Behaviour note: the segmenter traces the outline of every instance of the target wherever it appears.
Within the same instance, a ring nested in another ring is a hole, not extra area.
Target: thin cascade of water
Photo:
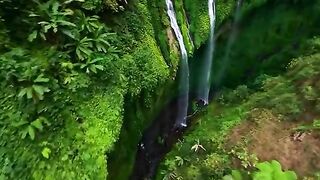
[[[190,41],[192,48],[194,48],[194,43],[190,33],[190,31],[188,31],[188,37]],[[189,29],[190,29],[190,25],[188,20],[186,17],[187,27]]]
[[[185,127],[187,126],[186,120],[188,108],[189,92],[189,74],[188,57],[182,34],[180,29],[178,25],[173,4],[171,0],[166,0],[167,9],[167,13],[169,17],[171,26],[172,30],[173,29],[179,44],[182,58],[179,71],[180,72],[179,87],[179,95],[180,97],[178,101],[178,108],[177,113],[176,126],[180,126]]]
[[[208,103],[210,88],[210,78],[212,66],[213,56],[215,45],[214,39],[216,15],[215,4],[215,0],[209,0],[208,3],[209,14],[210,20],[210,35],[205,56],[205,61],[202,68],[200,77],[199,82],[198,96],[198,100],[202,101],[203,105],[207,105]]]
[[[238,0],[237,3],[235,12],[234,16],[234,20],[232,24],[232,27],[230,35],[228,39],[227,46],[226,45],[225,55],[221,63],[221,67],[218,72],[216,78],[217,82],[217,86],[220,86],[221,82],[223,79],[228,65],[230,60],[230,56],[231,50],[235,40],[236,40],[238,23],[239,23],[241,16],[241,10],[242,0]]]

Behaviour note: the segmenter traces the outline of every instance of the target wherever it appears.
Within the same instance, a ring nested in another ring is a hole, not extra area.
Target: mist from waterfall
[[[241,16],[241,10],[242,0],[238,0],[237,3],[234,18],[234,20],[232,24],[231,31],[227,44],[224,58],[222,60],[221,67],[218,72],[216,76],[217,84],[218,87],[224,77],[224,75],[226,72],[227,66],[229,65],[230,57],[231,50],[235,40],[236,40],[238,23],[239,23]]]
[[[188,56],[181,31],[178,25],[173,4],[171,0],[166,0],[167,9],[167,13],[169,17],[170,21],[171,27],[174,31],[176,37],[178,41],[180,48],[182,59],[180,62],[179,73],[180,71],[179,84],[179,91],[178,108],[177,113],[176,126],[179,126],[186,127],[187,125],[186,121],[188,108],[189,92],[189,71],[188,60]]]
[[[209,0],[208,3],[209,14],[210,20],[210,33],[209,42],[208,42],[203,67],[201,68],[200,75],[198,91],[197,97],[199,101],[200,100],[203,101],[203,105],[207,105],[208,103],[210,88],[210,78],[212,66],[213,56],[215,45],[214,39],[216,15],[215,4],[215,0]]]

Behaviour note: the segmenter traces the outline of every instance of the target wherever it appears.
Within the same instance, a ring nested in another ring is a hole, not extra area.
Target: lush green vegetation
[[[239,180],[248,179],[259,180],[263,179],[278,180],[296,180],[297,178],[296,174],[295,173],[291,171],[287,171],[283,172],[280,163],[274,160],[270,162],[268,162],[258,163],[256,166],[258,170],[257,171],[248,173],[249,174],[242,175],[240,171],[232,171],[232,174],[223,177],[224,180]]]
[[[124,4],[114,0],[110,1],[87,1],[83,3],[79,1],[6,1],[1,1],[0,20],[1,29],[0,56],[1,104],[0,117],[1,121],[0,164],[1,168],[0,175],[1,179],[45,179],[105,179],[107,175],[106,168],[107,158],[105,154],[111,150],[119,135],[122,124],[124,101],[124,95],[137,96],[143,91],[152,93],[154,89],[167,80],[173,68],[169,69],[156,42],[150,14],[146,2],[142,1],[128,4]]]
[[[179,47],[167,17],[165,0],[33,0],[29,1],[9,0],[0,0],[0,179],[107,179],[128,179],[135,159],[136,147],[144,130],[163,106],[175,93],[174,82],[180,59]],[[293,0],[278,1],[254,0],[244,2],[240,15],[243,20],[238,24],[234,43],[228,51],[228,38],[233,32],[231,27],[237,2],[233,0],[217,1],[217,46],[214,63],[212,83],[215,88],[221,89],[215,100],[206,110],[205,115],[198,120],[182,141],[178,143],[162,165],[157,178],[178,179],[258,179],[263,176],[267,179],[296,179],[294,173],[288,171],[288,164],[280,164],[272,159],[260,159],[258,154],[254,154],[248,137],[229,141],[233,131],[248,122],[257,129],[267,122],[274,120],[282,125],[290,122],[290,131],[294,132],[294,139],[301,140],[304,134],[318,132],[320,112],[320,85],[318,81],[320,73],[320,39],[313,36],[318,35],[320,3],[315,0],[308,2]],[[210,27],[207,1],[199,0],[175,0],[174,5],[178,21],[189,55],[193,57],[195,50],[202,48],[208,37]],[[310,168],[311,175],[293,168],[299,177],[306,176],[314,176],[315,170]],[[226,70],[220,77],[219,69]],[[200,59],[197,55],[193,59]]]
[[[304,54],[310,54],[309,45],[312,38],[318,34],[319,19],[315,13],[319,11],[319,1],[312,1],[312,3],[307,3],[303,1],[269,1],[262,3],[265,1],[254,1],[250,4],[244,4],[240,15],[242,20],[238,23],[235,32],[230,29],[227,22],[221,28],[226,33],[221,33],[217,41],[216,51],[212,79],[214,85],[221,86],[235,87],[245,81],[252,82],[258,74],[277,74],[283,71],[291,58],[298,57]],[[230,33],[235,33],[236,38],[229,49],[228,47]]]
[[[209,34],[208,34],[210,27],[210,25],[208,13],[208,3],[207,1],[195,0],[185,0],[184,6],[189,20],[190,25],[189,29],[191,33],[194,43],[195,47],[198,48],[207,40]]]
[[[242,20],[238,22],[236,32],[229,31],[230,21],[225,18],[220,22],[219,17],[234,9],[234,5],[230,4],[225,6],[218,15],[218,38],[212,78],[214,87],[221,90],[206,111],[206,115],[198,119],[195,125],[191,127],[182,140],[178,142],[162,164],[157,179],[261,179],[260,175],[267,179],[297,179],[290,173],[282,172],[281,166],[277,163],[260,162],[274,160],[269,157],[282,157],[272,154],[277,152],[268,141],[272,141],[271,137],[255,140],[264,135],[268,137],[267,130],[272,132],[276,127],[267,129],[267,124],[290,129],[282,130],[295,140],[302,141],[305,132],[318,134],[319,100],[319,89],[317,81],[320,72],[319,65],[319,38],[314,38],[320,33],[316,29],[319,21],[314,14],[319,7],[319,3],[314,1],[312,5],[299,1],[293,2],[256,1],[243,4],[240,16]],[[302,162],[306,162],[308,169],[304,171],[285,162],[285,168],[292,167],[297,173],[299,178],[312,179],[318,178],[317,169],[310,163],[315,156],[309,159],[301,155]],[[258,142],[264,149],[270,149],[269,156],[264,154],[253,144]],[[236,33],[236,38],[231,40],[231,49],[227,49],[230,42],[230,33]],[[299,15],[308,17],[309,22],[295,17]],[[260,168],[264,166],[273,166],[277,168],[273,171],[269,168]],[[313,145],[307,144],[300,148],[309,148]],[[287,73],[281,76],[285,70]],[[276,146],[282,146],[275,142]],[[275,174],[271,172],[281,172]]]
[[[188,179],[221,179],[235,168],[240,168],[242,173],[241,178],[238,171],[232,171],[232,175],[233,179],[243,179],[249,178],[256,179],[273,179],[295,179],[292,173],[277,173],[281,168],[279,164],[275,162],[270,163],[259,163],[259,154],[254,154],[249,151],[250,144],[253,140],[250,137],[240,133],[234,135],[236,127],[240,131],[243,123],[244,132],[252,133],[257,129],[265,123],[269,123],[273,121],[278,124],[290,122],[293,123],[292,131],[313,131],[317,134],[319,129],[318,118],[320,114],[319,104],[320,92],[318,80],[320,73],[320,56],[318,53],[312,55],[293,59],[287,67],[288,72],[284,75],[275,77],[263,75],[259,76],[255,82],[257,90],[251,89],[244,85],[238,86],[235,90],[224,89],[215,100],[207,109],[207,114],[199,119],[196,124],[185,137],[182,141],[177,144],[174,149],[168,156],[162,166],[162,170],[159,174],[159,178]],[[314,44],[309,47],[312,52],[317,45],[320,39],[313,39]],[[306,113],[312,114],[311,121],[303,118]],[[247,171],[252,171],[253,167],[260,170],[248,176]],[[272,170],[268,167],[263,167],[271,165],[279,170]],[[253,132],[248,124],[253,124],[254,128]],[[224,179],[232,179],[229,175]],[[267,142],[264,148],[269,148]],[[279,176],[287,176],[289,177],[277,178]]]
[[[180,26],[183,37],[186,47],[186,48],[190,55],[193,51],[193,43],[191,38],[189,35],[189,28],[188,21],[185,10],[184,9],[184,4],[183,0],[176,0],[178,1],[174,1],[174,6],[176,14],[177,22],[178,20],[178,25]]]
[[[140,124],[135,131],[128,131],[128,137],[132,136],[132,144],[139,140],[142,131],[153,117],[156,111],[155,104],[160,104],[157,99],[163,97],[162,89],[156,90],[173,79],[178,66],[179,58],[179,50],[174,36],[169,33],[170,28],[164,1],[147,0],[133,1],[109,0],[49,0],[45,1],[39,0],[25,1],[3,0],[0,4],[0,75],[1,97],[0,122],[1,126],[0,141],[0,179],[75,179],[105,179],[107,175],[107,160],[106,153],[110,153],[118,139],[124,119]],[[142,114],[150,110],[148,118],[136,117],[132,111],[124,113],[124,107],[135,104],[149,110],[140,110]],[[182,3],[177,4],[179,17],[185,37],[187,32],[186,19]],[[188,40],[190,55],[193,50]],[[129,154],[134,157],[134,149]]]

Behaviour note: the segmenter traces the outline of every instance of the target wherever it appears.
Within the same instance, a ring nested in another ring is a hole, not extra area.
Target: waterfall
[[[217,86],[220,86],[221,82],[223,79],[228,65],[230,60],[230,56],[231,50],[237,35],[237,27],[241,17],[241,10],[242,0],[238,0],[237,3],[234,16],[234,20],[232,24],[232,27],[230,35],[227,42],[226,49],[224,57],[222,61],[221,67],[218,72],[216,78],[217,82]]]
[[[171,27],[174,31],[176,37],[179,43],[182,59],[180,63],[179,71],[180,71],[179,87],[179,91],[178,108],[177,113],[176,126],[179,126],[186,127],[186,120],[188,108],[189,90],[189,74],[188,57],[182,34],[180,29],[178,25],[174,9],[173,4],[171,0],[166,0],[167,9],[167,13],[169,17],[170,21]]]
[[[190,33],[190,31],[188,31],[188,37],[190,41],[192,48],[194,48],[194,43]],[[186,18],[187,26],[188,29],[190,29],[190,25],[188,19],[189,18]]]
[[[198,96],[198,100],[202,101],[203,105],[207,105],[208,103],[210,88],[210,78],[212,65],[214,49],[215,44],[214,39],[215,22],[216,18],[215,1],[216,0],[209,0],[208,3],[209,14],[210,20],[210,35],[205,56],[205,60],[202,68],[200,77],[199,82]]]

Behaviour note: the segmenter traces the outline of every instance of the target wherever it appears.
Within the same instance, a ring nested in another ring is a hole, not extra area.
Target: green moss
[[[83,160],[81,164],[85,165],[85,169],[90,173],[95,172],[95,176],[92,177],[92,179],[105,179],[107,175],[106,172],[107,163],[105,154],[111,151],[115,142],[119,139],[118,138],[122,124],[123,112],[123,105],[124,101],[123,96],[123,90],[116,87],[114,88],[110,87],[103,92],[95,94],[90,101],[85,102],[81,104],[78,110],[79,114],[84,117],[84,123],[81,125],[84,132],[83,138],[77,138],[77,142],[80,148],[79,153]]]
[[[169,42],[168,29],[170,28],[170,24],[166,11],[166,6],[165,1],[150,0],[149,2],[148,0],[148,6],[152,20],[152,23],[154,31],[154,35],[157,42],[166,61],[168,66],[170,67],[171,72],[178,67],[175,66],[175,59],[171,58],[174,54],[178,54],[178,52],[173,52],[169,49],[171,49]]]
[[[207,39],[209,35],[210,29],[210,22],[208,14],[208,3],[207,1],[197,0],[184,0],[184,4],[186,12],[190,22],[190,31],[193,37],[195,48],[197,49],[203,44],[204,44]]]
[[[154,27],[152,20],[153,20],[147,5],[145,1],[141,1],[143,2],[138,3],[133,12],[139,20],[138,24],[139,28],[133,30],[137,38],[135,42],[135,46],[131,49],[131,53],[125,58],[125,64],[124,73],[126,76],[128,83],[128,93],[136,97],[143,90],[153,91],[158,85],[163,83],[168,79],[170,74],[170,70],[168,66],[160,49],[157,43],[156,38]],[[135,20],[129,20],[125,22],[131,24],[135,23]]]
[[[141,78],[139,86],[142,88],[148,89],[150,90],[155,88],[159,83],[163,83],[168,78],[169,74],[169,70],[161,53],[154,39],[150,36],[146,36],[142,41],[144,43],[141,43],[133,54],[136,63],[138,67],[142,67],[138,71],[141,72],[140,78]]]
[[[191,55],[192,53],[193,55],[193,42],[190,41],[193,40],[189,38],[189,31],[188,22],[188,18],[185,11],[184,7],[183,0],[176,0],[178,1],[174,1],[174,6],[176,14],[177,21],[179,26],[180,26],[181,32],[183,37],[187,52]]]
[[[189,28],[192,36],[193,36],[195,48],[197,49],[206,42],[209,36],[210,30],[210,18],[208,12],[208,3],[207,1],[195,0],[184,0],[184,6],[186,10],[186,15],[190,22],[190,26]],[[236,2],[232,0],[229,0],[225,1],[217,1],[216,4],[216,27],[219,27],[223,21],[229,18],[233,13],[233,11],[235,7]]]
[[[0,172],[1,174],[10,179],[53,179],[105,179],[107,175],[106,168],[107,159],[106,161],[105,153],[111,150],[119,135],[122,122],[123,91],[115,87],[109,87],[108,89],[98,92],[87,100],[79,101],[78,105],[75,112],[72,116],[66,116],[64,125],[61,127],[51,128],[47,130],[46,134],[40,132],[36,134],[35,140],[25,139],[21,139],[18,131],[13,130],[12,127],[3,127],[7,130],[1,132],[1,137],[4,141],[1,146],[1,167],[5,167]],[[42,151],[46,148],[50,150],[48,157],[42,156]]]
[[[132,54],[126,58],[127,66],[125,70],[126,77],[128,81],[128,91],[131,95],[135,96],[141,93],[142,90],[152,90],[156,88],[160,84],[164,82],[168,79],[169,75],[169,69],[154,39],[151,36],[147,35],[145,37]]]
[[[229,0],[225,1],[217,1],[216,10],[217,17],[216,18],[216,26],[218,27],[226,20],[231,17],[234,13],[235,8],[236,4],[237,3],[233,0]]]
[[[0,98],[0,126],[0,179],[92,179],[106,179],[108,175],[107,168],[108,157],[106,154],[111,152],[118,140],[123,121],[125,103],[124,96],[128,94],[132,97],[148,95],[152,97],[158,95],[155,91],[160,91],[163,84],[172,75],[161,52],[155,37],[152,19],[146,1],[140,1],[129,5],[129,9],[115,16],[111,16],[108,26],[114,30],[120,41],[116,44],[121,52],[114,54],[117,58],[110,58],[106,63],[107,68],[103,73],[90,76],[83,73],[77,73],[75,86],[82,85],[75,91],[67,89],[62,82],[54,81],[55,85],[48,94],[49,98],[45,99],[47,104],[39,102],[39,107],[34,105],[31,99],[28,103],[33,105],[27,108],[23,109],[14,89],[1,82],[2,87]],[[42,132],[38,129],[29,131],[25,139],[21,139],[21,133],[25,131],[25,127],[15,127],[13,122],[18,122],[39,114],[26,114],[28,108],[37,113],[37,107],[47,113],[38,112],[40,115],[45,114],[49,124],[44,123]],[[147,122],[137,118],[132,120],[142,124],[139,128],[140,132],[146,126]],[[147,98],[143,102],[145,107],[149,107],[156,103]],[[140,138],[141,133],[129,134],[129,136],[136,136],[136,140]],[[50,99],[51,92],[53,97],[57,97],[62,99]],[[140,115],[148,110],[142,109]],[[34,133],[35,139],[31,140]]]
[[[137,146],[141,139],[144,131],[150,124],[158,114],[162,108],[167,102],[166,101],[172,92],[172,86],[173,82],[168,82],[162,85],[162,88],[157,89],[152,92],[146,91],[139,97],[128,98],[125,105],[124,122],[121,132],[119,141],[116,145],[114,150],[108,156],[110,159],[108,166],[109,175],[110,179],[115,179],[124,180],[128,179],[132,173],[134,163],[136,158]]]

